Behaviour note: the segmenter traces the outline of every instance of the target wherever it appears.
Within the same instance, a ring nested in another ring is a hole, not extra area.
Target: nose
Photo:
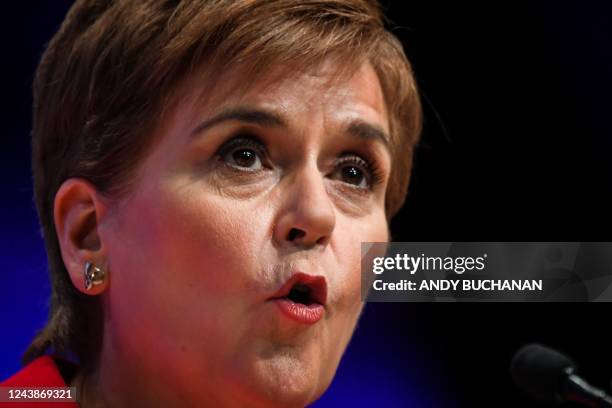
[[[329,241],[335,225],[335,210],[332,202],[325,187],[325,181],[315,164],[300,170],[293,178],[286,180],[285,191],[281,194],[282,200],[277,216],[273,234],[276,244],[282,247],[295,246],[305,248],[312,248],[318,246],[325,246]]]

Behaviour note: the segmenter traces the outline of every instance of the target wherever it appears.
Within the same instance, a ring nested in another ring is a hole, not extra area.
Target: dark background
[[[607,1],[529,0],[506,2],[446,2],[430,1],[384,1],[388,13],[413,65],[422,94],[425,113],[424,135],[416,155],[414,172],[406,205],[393,222],[394,241],[612,241],[612,161],[612,25],[612,3]],[[435,304],[369,303],[331,389],[315,406],[512,407],[538,407],[511,383],[507,367],[516,348],[535,340],[565,351],[578,362],[582,372],[592,383],[608,389],[612,371],[612,334],[608,333],[611,305],[576,303],[441,303]],[[38,230],[29,171],[30,83],[44,44],[57,29],[71,1],[56,0],[3,5],[2,43],[3,149],[1,155],[3,182],[1,249],[4,262],[0,275],[0,379],[19,369],[19,356],[34,333],[46,321],[48,288],[44,250]]]

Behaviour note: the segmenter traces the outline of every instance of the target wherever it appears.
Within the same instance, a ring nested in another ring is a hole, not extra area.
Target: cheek
[[[218,285],[232,276],[222,273],[223,269],[230,267],[236,260],[247,258],[253,252],[254,236],[253,222],[248,223],[240,217],[240,212],[221,205],[188,197],[158,196],[153,199],[136,200],[123,215],[121,225],[114,233],[115,240],[111,253],[112,259],[120,259],[127,264],[147,266],[158,273],[146,275],[150,279],[156,279],[163,275],[171,275],[172,279],[167,283],[205,279]],[[138,275],[138,271],[130,268],[125,272],[122,264],[117,266],[129,276]]]
[[[338,280],[337,284],[344,288],[343,293],[350,293],[350,298],[354,300],[354,293],[360,291],[361,279],[361,244],[367,242],[388,242],[388,226],[383,214],[375,213],[370,216],[359,220],[349,219],[337,225],[334,250],[340,254],[345,263],[344,268],[345,273],[337,276]]]
[[[228,333],[226,322],[231,319],[237,329],[249,323],[244,318],[243,288],[249,281],[248,272],[255,269],[248,263],[255,258],[260,241],[254,232],[263,228],[254,217],[245,217],[249,212],[234,208],[226,202],[221,203],[207,196],[188,191],[183,194],[171,190],[166,192],[157,191],[137,197],[121,210],[121,218],[108,233],[111,286],[109,292],[110,313],[115,323],[114,329],[121,338],[122,346],[157,353],[168,353],[174,361],[181,361],[177,354],[192,354],[197,344],[211,344],[222,356],[224,348],[230,348],[235,340]],[[131,339],[138,339],[138,344],[133,344]],[[197,351],[206,354],[205,350]]]
[[[343,261],[343,265],[338,270],[343,273],[330,274],[331,286],[336,288],[334,296],[340,312],[337,318],[341,319],[346,331],[347,342],[351,334],[358,317],[364,305],[361,299],[361,242],[384,242],[388,240],[387,224],[383,214],[376,213],[371,216],[360,220],[350,219],[338,223],[336,233],[334,250],[338,253]]]

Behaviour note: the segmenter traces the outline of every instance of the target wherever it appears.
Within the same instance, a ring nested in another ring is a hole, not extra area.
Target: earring
[[[84,277],[85,289],[89,291],[94,285],[98,285],[103,283],[107,274],[101,269],[96,266],[88,260],[85,264],[84,273]]]

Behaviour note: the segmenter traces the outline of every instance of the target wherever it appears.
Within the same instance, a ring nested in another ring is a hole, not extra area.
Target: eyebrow
[[[390,138],[384,130],[377,126],[361,120],[355,120],[348,125],[346,129],[346,133],[361,139],[366,140],[378,141],[382,143],[390,154],[392,152]]]
[[[236,121],[261,126],[289,128],[288,123],[282,116],[272,111],[246,106],[239,106],[226,109],[211,118],[206,120],[195,127],[191,132],[191,136],[195,137],[210,128],[227,121]],[[363,140],[380,141],[391,154],[391,144],[390,139],[386,132],[378,126],[359,119],[350,122],[344,129],[345,133]]]
[[[196,126],[191,133],[192,137],[196,136],[210,128],[226,121],[236,121],[248,123],[256,125],[272,127],[288,127],[286,121],[279,115],[273,112],[259,108],[243,107],[233,107],[225,110]]]

